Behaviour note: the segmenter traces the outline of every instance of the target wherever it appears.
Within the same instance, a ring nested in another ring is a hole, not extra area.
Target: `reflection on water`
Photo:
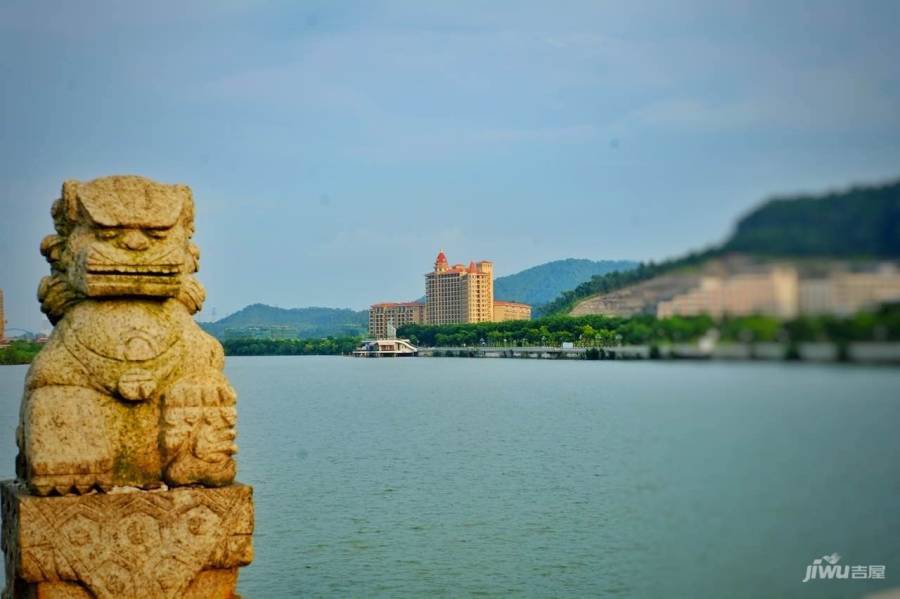
[[[240,589],[248,598],[337,597],[590,597],[853,597],[896,583],[900,568],[896,539],[900,537],[900,473],[897,469],[900,369],[776,364],[574,362],[452,359],[356,360],[345,358],[230,358],[226,370],[239,394],[239,479],[255,486],[257,510],[256,562],[242,571]],[[6,432],[0,447],[0,473],[12,476],[15,424],[25,367],[0,367],[0,424]],[[886,564],[887,581],[801,581],[811,559],[836,551],[850,564]]]

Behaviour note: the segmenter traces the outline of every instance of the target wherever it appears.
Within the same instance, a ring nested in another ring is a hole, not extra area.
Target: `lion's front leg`
[[[94,487],[108,489],[112,484],[113,453],[106,429],[101,404],[106,397],[91,388],[72,386],[52,385],[31,390],[25,400],[21,428],[18,434],[25,479],[30,489],[36,494],[47,495],[54,491],[64,495],[72,490],[82,494]]]
[[[232,456],[238,451],[235,442],[236,410],[235,406],[236,394],[220,372],[212,371],[200,376],[185,378],[175,383],[164,396],[161,437],[164,465],[164,477],[167,483],[174,485],[185,485],[198,483],[210,486],[224,486],[234,481],[236,466]]]

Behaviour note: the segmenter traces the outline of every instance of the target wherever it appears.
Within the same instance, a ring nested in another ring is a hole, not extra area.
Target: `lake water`
[[[240,588],[248,599],[311,597],[713,597],[861,597],[878,589],[900,586],[900,369],[758,363],[585,362],[471,359],[362,360],[333,357],[229,358],[226,372],[239,392],[239,479],[255,487],[257,522],[255,563],[242,570]],[[12,477],[15,426],[25,367],[0,367],[0,475]],[[886,565],[885,581],[801,581],[812,559],[834,552],[843,555],[842,564]]]

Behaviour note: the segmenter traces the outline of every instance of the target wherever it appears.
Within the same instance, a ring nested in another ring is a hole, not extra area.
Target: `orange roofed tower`
[[[433,271],[426,274],[426,300],[424,304],[415,302],[373,304],[369,312],[369,334],[375,338],[384,338],[389,330],[408,324],[424,323],[436,325],[487,322],[505,320],[530,319],[531,306],[510,302],[498,302],[494,301],[493,265],[491,261],[470,261],[467,267],[464,263],[450,264],[444,251],[440,250],[435,259]]]
[[[434,270],[426,275],[426,303],[425,316],[427,324],[449,324],[492,321],[493,317],[493,280],[492,263],[488,261],[475,262],[471,261],[467,268],[461,264],[450,267],[445,253],[442,249],[437,256]]]
[[[435,261],[434,268],[434,272],[443,272],[449,270],[449,264],[445,254],[443,250],[440,250]]]

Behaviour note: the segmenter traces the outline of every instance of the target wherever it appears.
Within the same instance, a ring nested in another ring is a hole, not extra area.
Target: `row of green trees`
[[[242,356],[257,355],[341,355],[350,353],[361,342],[361,337],[351,336],[341,336],[310,339],[264,339],[244,338],[226,339],[223,343],[226,355]]]
[[[248,338],[226,339],[223,344],[226,355],[244,356],[261,355],[341,355],[349,353],[358,346],[362,338],[352,336],[306,339],[260,339]],[[28,341],[17,340],[5,347],[0,347],[0,365],[29,364],[44,345]]]
[[[8,346],[0,347],[0,365],[29,364],[44,345],[30,341],[22,340],[14,340]]]
[[[658,319],[652,316],[615,317],[595,315],[577,317],[551,316],[529,321],[508,321],[504,322],[433,326],[425,325],[407,325],[399,329],[398,334],[411,340],[414,344],[437,347],[489,345],[540,345],[557,346],[565,342],[588,347],[606,347],[618,345],[655,345],[696,341],[712,329],[717,329],[721,340],[739,342],[791,342],[829,341],[839,343],[855,341],[900,341],[900,304],[883,308],[877,312],[857,314],[851,317],[811,316],[784,321],[768,316],[754,316],[714,320],[708,316],[677,317]]]
[[[398,335],[409,339],[416,345],[438,347],[478,346],[482,344],[496,346],[558,346],[567,341],[581,347],[610,347],[620,345],[661,345],[696,341],[713,329],[718,331],[720,339],[727,342],[781,342],[790,344],[815,341],[828,341],[841,344],[857,341],[900,341],[900,304],[894,304],[873,312],[863,312],[850,317],[824,316],[802,317],[785,321],[767,316],[753,316],[716,321],[707,316],[681,317],[658,319],[652,316],[614,317],[595,315],[578,317],[552,316],[534,320],[436,326],[422,325],[407,325],[399,329]],[[260,339],[246,338],[228,339],[223,342],[226,355],[240,356],[263,355],[345,355],[353,351],[363,339],[357,335],[311,339]],[[17,340],[0,349],[0,364],[25,364],[31,362],[43,345],[34,342]]]
[[[439,347],[478,346],[482,344],[496,346],[558,346],[568,341],[579,347],[610,347],[620,345],[659,345],[694,342],[714,329],[725,342],[771,342],[796,343],[816,341],[828,341],[841,344],[857,341],[900,341],[900,304],[884,307],[876,312],[863,312],[850,317],[824,316],[802,317],[785,321],[769,316],[754,316],[716,320],[708,316],[676,317],[661,319],[648,315],[617,317],[594,315],[577,317],[550,316],[534,320],[436,326],[424,325],[407,325],[399,329],[398,335],[409,339],[416,345]],[[226,339],[223,344],[227,355],[348,355],[362,340],[357,335],[314,339]]]

